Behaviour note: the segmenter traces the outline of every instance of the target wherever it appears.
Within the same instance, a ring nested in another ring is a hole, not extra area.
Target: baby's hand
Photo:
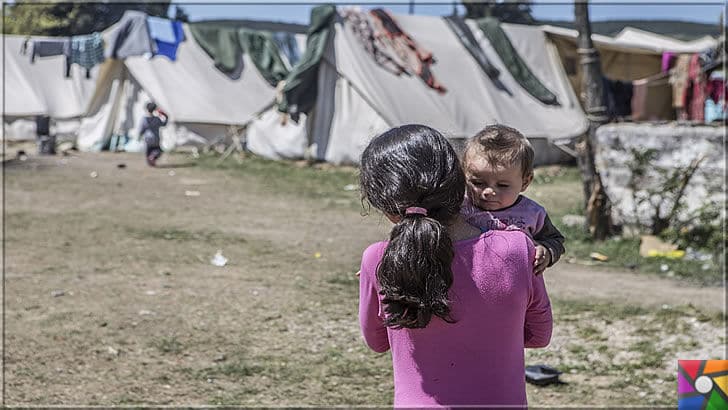
[[[551,261],[551,257],[550,253],[547,248],[541,245],[536,245],[535,250],[534,273],[536,275],[542,274]]]

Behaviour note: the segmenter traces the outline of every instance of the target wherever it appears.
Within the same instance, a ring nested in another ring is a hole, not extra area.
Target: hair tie
[[[405,211],[405,215],[413,214],[417,214],[425,216],[427,215],[427,211],[425,208],[419,207],[407,207]]]

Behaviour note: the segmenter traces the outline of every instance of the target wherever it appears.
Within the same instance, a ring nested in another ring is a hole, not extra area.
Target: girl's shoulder
[[[528,235],[519,230],[504,231],[496,230],[491,230],[482,235],[482,239],[473,243],[471,249],[458,249],[459,253],[467,259],[472,258],[475,264],[480,266],[484,263],[487,265],[494,263],[502,268],[512,272],[525,272],[532,273],[533,266],[532,265],[534,250],[534,246]],[[492,261],[487,263],[484,261]]]
[[[486,242],[496,240],[519,241],[525,239],[529,239],[528,235],[523,232],[519,230],[492,230],[492,229],[484,232],[477,236],[467,239],[456,241],[455,244],[465,244],[471,242]]]
[[[531,240],[527,233],[526,233],[521,230],[496,230],[488,232],[492,232],[493,238],[500,238],[506,240],[510,243],[519,244],[526,244],[531,242]]]
[[[377,263],[382,257],[387,246],[388,242],[384,241],[380,241],[382,242],[377,242],[370,245],[364,250],[362,257],[362,263],[369,262],[369,263],[373,262]]]
[[[528,254],[529,249],[533,247],[532,241],[528,235],[522,231],[518,230],[490,230],[480,235],[474,242],[472,246],[479,247],[489,250],[494,250],[499,252],[513,252],[517,253],[522,252]]]

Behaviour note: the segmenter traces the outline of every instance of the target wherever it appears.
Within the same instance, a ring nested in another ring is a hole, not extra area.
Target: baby
[[[528,140],[516,129],[501,125],[491,125],[486,127],[468,141],[463,156],[463,166],[466,179],[466,194],[461,212],[469,223],[483,230],[504,230],[517,229],[526,233],[534,240],[536,247],[534,266],[534,273],[539,274],[556,262],[564,252],[564,237],[552,224],[545,209],[534,201],[522,195],[533,179],[534,150]]]

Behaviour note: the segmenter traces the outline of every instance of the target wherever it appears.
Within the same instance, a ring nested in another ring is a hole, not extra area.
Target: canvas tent
[[[215,68],[214,62],[195,40],[187,23],[183,27],[186,40],[179,45],[175,62],[163,56],[146,57],[142,56],[128,57],[122,60],[110,59],[101,66],[97,86],[88,106],[87,116],[82,122],[78,139],[79,148],[85,150],[99,150],[115,135],[125,135],[133,139],[138,137],[139,122],[144,114],[144,107],[147,102],[154,101],[169,115],[170,123],[161,130],[162,147],[167,150],[188,143],[204,143],[225,139],[242,132],[242,128],[273,105],[275,98],[275,89],[262,76],[247,53],[242,54],[241,72],[234,78]],[[304,126],[292,124],[286,130]],[[107,37],[113,28],[103,34]]]
[[[3,80],[0,86],[0,91],[4,97],[3,138],[10,140],[34,140],[36,136],[35,116],[47,116],[51,118],[52,132],[60,138],[75,138],[80,118],[84,113],[88,102],[95,89],[99,68],[95,68],[90,71],[90,77],[86,79],[86,70],[74,64],[71,68],[69,77],[65,77],[65,56],[38,57],[31,63],[29,48],[24,47],[27,36],[3,35],[4,47],[2,55]],[[33,37],[33,39],[44,39],[47,37]]]
[[[686,53],[693,53],[700,52],[716,44],[717,40],[707,37],[690,42],[685,42],[657,34],[628,27],[624,29],[614,38],[593,33],[592,38],[595,47],[599,51],[602,71],[605,76],[613,80],[631,81],[645,78],[660,72],[663,52]],[[556,48],[574,89],[578,89],[580,81],[579,57],[577,51],[578,30],[545,25],[542,28]]]
[[[587,121],[560,63],[556,49],[549,42],[539,27],[505,24],[501,25],[515,48],[538,79],[558,97],[559,105],[547,105],[537,100],[515,81],[473,21],[467,22],[489,60],[499,69],[502,87],[497,86],[483,71],[442,18],[426,16],[394,15],[397,22],[421,47],[432,52],[436,62],[430,70],[447,89],[444,95],[424,85],[421,79],[414,76],[396,75],[376,63],[364,49],[345,20],[337,14],[332,32],[324,46],[322,59],[318,71],[317,97],[308,128],[308,141],[315,159],[336,163],[356,163],[361,152],[372,137],[390,127],[407,123],[423,123],[440,130],[455,141],[470,136],[487,124],[496,122],[517,127],[535,144],[541,155],[548,155],[551,140],[578,136],[587,129]],[[549,162],[548,158],[541,157],[536,161]]]
[[[631,27],[626,27],[614,37],[615,43],[627,45],[633,47],[641,47],[658,50],[663,52],[684,53],[698,53],[717,46],[717,39],[710,36],[704,36],[698,39],[690,41],[684,41]]]

